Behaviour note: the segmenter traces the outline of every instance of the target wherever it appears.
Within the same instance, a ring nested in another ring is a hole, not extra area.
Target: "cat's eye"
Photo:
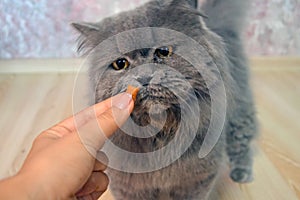
[[[118,59],[111,64],[111,65],[115,70],[119,70],[126,69],[129,65],[129,63],[127,59],[123,58],[120,58]]]
[[[157,48],[155,51],[155,55],[159,57],[160,58],[166,58],[172,55],[173,53],[173,48],[170,46],[162,46],[164,47]]]

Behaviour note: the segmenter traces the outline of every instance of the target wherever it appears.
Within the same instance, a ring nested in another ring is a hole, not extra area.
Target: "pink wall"
[[[130,9],[147,1],[148,0],[46,0],[0,0],[0,58],[49,58],[72,57],[76,56],[75,47],[76,34],[68,24],[73,21],[97,21],[105,17],[121,11]],[[274,56],[283,55],[300,55],[300,0],[253,0],[253,11],[250,18],[250,23],[247,29],[245,43],[249,54],[253,56],[264,55]]]

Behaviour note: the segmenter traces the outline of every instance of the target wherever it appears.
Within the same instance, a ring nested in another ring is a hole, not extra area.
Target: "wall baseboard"
[[[83,65],[84,61],[83,59],[14,59],[10,60],[0,60],[0,74],[3,73],[76,73],[80,70],[82,65]]]
[[[300,57],[295,57],[288,56],[284,57],[252,57],[249,59],[250,65],[252,70],[257,71],[269,70],[274,71],[274,70],[279,71],[283,70],[286,71],[296,71],[300,70]]]
[[[73,58],[69,59],[20,59],[4,60],[0,60],[0,74],[23,73],[28,73],[32,74],[37,73],[76,73],[83,69],[84,59]],[[300,70],[300,57],[253,57],[249,59],[252,70],[256,71],[267,70],[290,70],[288,71]]]

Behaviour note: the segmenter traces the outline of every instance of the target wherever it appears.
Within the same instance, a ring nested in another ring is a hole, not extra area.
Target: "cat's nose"
[[[153,77],[148,76],[146,77],[141,77],[137,78],[137,80],[141,85],[145,87],[146,86],[148,86],[152,78]]]

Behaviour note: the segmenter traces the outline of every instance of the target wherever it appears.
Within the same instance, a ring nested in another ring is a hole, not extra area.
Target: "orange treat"
[[[128,85],[126,92],[127,93],[131,94],[132,96],[132,98],[135,102],[138,92],[139,92],[139,88],[134,87],[130,85]]]

